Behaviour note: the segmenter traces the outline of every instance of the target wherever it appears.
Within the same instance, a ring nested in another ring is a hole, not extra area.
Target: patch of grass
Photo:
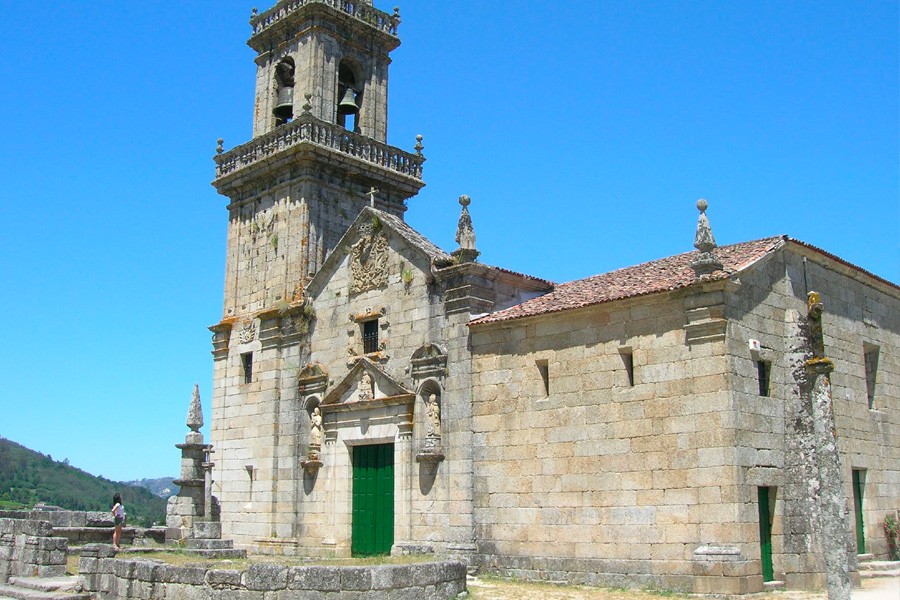
[[[72,575],[79,575],[79,567],[80,555],[68,554],[66,561],[66,574],[71,576]]]

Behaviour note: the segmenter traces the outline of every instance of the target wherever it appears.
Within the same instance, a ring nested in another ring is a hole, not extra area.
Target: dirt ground
[[[674,598],[695,598],[697,597],[667,592],[650,592],[629,590],[607,589],[512,581],[493,578],[477,578],[469,580],[469,600],[670,600]],[[854,588],[851,593],[852,600],[900,600],[900,577],[886,578],[864,579],[861,588]],[[749,595],[753,600],[827,600],[827,594],[823,592],[808,592],[786,591]]]

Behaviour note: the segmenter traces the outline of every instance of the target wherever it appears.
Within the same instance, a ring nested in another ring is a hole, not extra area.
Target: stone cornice
[[[365,136],[348,131],[341,126],[323,121],[309,114],[302,114],[296,119],[248,142],[215,156],[216,177],[212,184],[223,195],[231,196],[234,192],[272,175],[287,167],[292,167],[307,161],[313,164],[332,166],[367,180],[377,181],[382,189],[388,182],[404,199],[413,196],[425,185],[422,179],[422,169],[426,158],[419,153],[413,154]]]
[[[273,8],[251,17],[250,22],[253,32],[247,44],[258,52],[263,52],[287,38],[291,38],[307,27],[309,22],[316,17],[329,19],[340,23],[343,29],[357,35],[368,35],[382,44],[388,53],[401,44],[397,34],[400,18],[397,10],[391,15],[362,2],[349,3],[342,0],[281,0]]]

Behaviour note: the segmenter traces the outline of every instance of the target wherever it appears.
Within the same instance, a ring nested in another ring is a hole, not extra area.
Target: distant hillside
[[[146,478],[144,479],[129,481],[124,483],[131,486],[140,487],[147,489],[160,498],[166,499],[169,497],[178,493],[179,489],[173,482],[174,478]]]
[[[110,511],[113,494],[117,492],[121,494],[128,514],[128,521],[130,525],[146,526],[164,522],[166,501],[145,488],[130,486],[92,475],[69,465],[67,461],[54,461],[51,456],[41,454],[0,436],[0,508],[30,508],[39,502],[73,510]]]

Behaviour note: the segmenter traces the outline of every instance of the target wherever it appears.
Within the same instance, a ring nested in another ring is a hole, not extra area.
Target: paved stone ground
[[[474,578],[469,580],[468,584],[471,600],[670,600],[674,597],[690,597],[690,596],[666,593],[662,594],[648,592],[625,590],[612,590],[573,586],[558,586],[547,584],[507,581],[502,580]],[[863,580],[861,588],[854,588],[851,592],[851,600],[900,600],[900,577],[883,577]],[[827,600],[826,592],[812,592],[788,591],[753,595],[746,597],[755,600]]]

